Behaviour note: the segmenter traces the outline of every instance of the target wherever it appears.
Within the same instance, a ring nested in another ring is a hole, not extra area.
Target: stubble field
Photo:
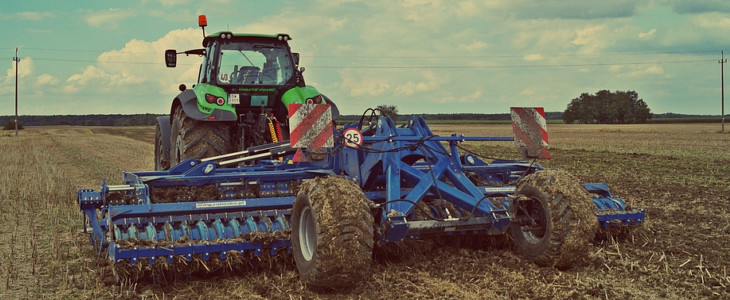
[[[506,245],[476,249],[448,246],[433,248],[384,261],[374,261],[367,281],[346,291],[311,291],[300,280],[292,263],[269,270],[237,275],[217,276],[167,284],[147,283],[114,285],[109,267],[98,259],[81,228],[82,217],[76,203],[76,191],[81,188],[99,188],[102,178],[113,184],[120,184],[122,171],[152,170],[153,127],[40,127],[24,129],[17,138],[9,132],[0,133],[0,269],[0,298],[98,298],[205,299],[224,296],[228,298],[297,299],[328,298],[403,299],[456,297],[464,299],[509,298],[599,299],[730,298],[730,140],[730,134],[719,135],[719,124],[663,124],[654,125],[549,125],[551,160],[539,162],[545,167],[565,169],[585,182],[608,182],[612,192],[632,205],[647,208],[647,220],[644,226],[616,239],[610,238],[591,244],[586,262],[567,271],[539,267],[522,259]],[[470,125],[433,125],[432,129],[439,135],[458,133],[474,136],[510,136],[510,125]],[[510,142],[466,144],[466,148],[485,157],[518,158],[518,152]]]

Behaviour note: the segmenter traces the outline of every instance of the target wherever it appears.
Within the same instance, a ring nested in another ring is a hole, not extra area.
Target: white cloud
[[[473,51],[482,50],[488,47],[488,43],[481,41],[474,41],[468,44],[460,44],[459,47],[465,50],[469,51]]]
[[[133,75],[127,72],[117,73],[109,73],[98,67],[94,66],[89,66],[80,74],[74,74],[66,80],[67,85],[63,88],[66,92],[78,92],[80,89],[88,87],[102,91],[109,91],[114,88],[124,88],[134,84],[140,84],[145,82],[144,72],[135,72]]]
[[[86,67],[82,72],[71,75],[65,81],[62,88],[64,92],[92,95],[102,92],[107,93],[111,92],[118,96],[141,97],[125,105],[145,107],[143,96],[161,99],[156,105],[157,112],[162,111],[163,107],[170,104],[164,97],[172,98],[177,92],[177,86],[181,83],[185,83],[189,86],[196,81],[199,64],[201,60],[196,56],[187,57],[183,55],[178,58],[178,67],[174,69],[169,69],[164,66],[163,54],[166,49],[176,49],[180,51],[200,47],[200,31],[189,27],[189,29],[174,30],[168,33],[163,37],[155,41],[131,40],[123,48],[102,53],[97,59],[97,63]]]
[[[329,18],[328,21],[328,28],[331,30],[338,30],[342,28],[348,21],[349,20],[345,17],[341,18]]]
[[[540,54],[528,54],[523,57],[523,60],[526,61],[530,62],[539,61],[543,60],[545,58]]]
[[[481,90],[476,90],[474,93],[466,95],[461,97],[459,102],[465,103],[474,102],[478,100],[482,99],[483,93],[483,91]]]
[[[54,15],[50,12],[39,12],[28,11],[24,12],[21,12],[17,13],[17,16],[22,19],[27,20],[36,21],[40,21],[46,18],[53,16]]]
[[[169,6],[183,5],[187,5],[193,1],[191,0],[159,0],[160,3],[164,6],[171,7]]]
[[[136,15],[136,13],[130,10],[125,10],[117,8],[112,8],[105,11],[95,11],[87,13],[84,20],[88,25],[104,29],[109,29],[111,30],[119,28],[119,22]]]
[[[423,92],[436,90],[440,88],[441,84],[445,82],[448,82],[448,78],[440,78],[435,75],[433,71],[422,71],[423,81],[414,81],[410,80],[404,84],[398,86],[394,88],[394,94],[408,96]]]
[[[727,14],[713,13],[707,13],[705,14],[693,16],[691,20],[694,25],[700,28],[710,30],[716,30],[725,31],[730,29],[730,18]]]
[[[446,6],[441,0],[404,0],[400,2],[402,8],[401,15],[404,19],[417,22],[425,21],[432,22],[439,22],[449,15],[443,13],[447,11]]]
[[[38,76],[36,80],[36,84],[40,86],[52,85],[56,85],[61,81],[55,77],[51,75],[47,74],[42,74]]]
[[[642,39],[650,39],[654,37],[656,33],[656,29],[651,29],[651,30],[645,33],[644,32],[640,32],[638,35],[639,38]]]
[[[662,66],[660,65],[648,65],[650,66],[635,67],[634,66],[633,71],[628,72],[623,76],[630,77],[634,77],[653,76],[662,75],[664,74],[664,70]]]
[[[18,66],[18,70],[17,74],[19,78],[25,78],[30,76],[33,72],[35,68],[35,64],[32,57],[26,57],[24,58],[20,58],[20,60],[17,65],[15,61],[10,61],[11,67],[6,71],[5,82],[13,81],[14,82],[16,74],[16,65]]]
[[[572,45],[581,46],[581,50],[579,52],[583,54],[595,54],[599,52],[603,47],[606,42],[606,36],[604,32],[605,28],[604,25],[590,25],[575,31],[575,38],[571,41]]]
[[[391,85],[387,79],[379,76],[377,71],[359,69],[345,68],[341,73],[342,83],[339,88],[345,91],[349,91],[349,96],[355,97],[366,96],[377,96],[382,95],[392,90]]]
[[[455,13],[460,17],[472,17],[476,16],[481,13],[479,6],[476,1],[471,0],[467,0],[469,1],[460,1],[457,5],[458,9]]]
[[[531,96],[536,94],[536,92],[534,90],[530,89],[525,89],[520,92],[520,95],[525,96]]]

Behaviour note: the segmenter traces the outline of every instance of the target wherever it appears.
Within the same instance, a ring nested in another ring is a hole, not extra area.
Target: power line
[[[386,66],[355,66],[351,65],[345,66],[332,65],[326,66],[307,66],[307,68],[322,69],[344,69],[348,68],[353,69],[484,69],[507,68],[539,68],[570,67],[607,66],[634,65],[667,64],[690,63],[706,62],[715,60],[701,59],[696,60],[665,60],[661,61],[621,62],[593,63],[569,64],[543,64],[521,65],[465,65],[435,66],[421,65],[409,66],[405,65],[401,66],[394,66],[390,65]],[[79,59],[49,58],[40,57],[31,59],[39,61],[48,61],[80,63],[136,64],[139,65],[157,65],[162,63],[154,62],[128,61],[103,61]],[[196,64],[178,64],[181,65],[198,65]]]
[[[156,55],[161,55],[161,53],[155,52],[146,52],[130,51],[108,50],[100,50],[78,49],[69,49],[47,48],[24,47],[23,49],[26,50],[48,51],[59,52],[63,52],[86,53],[102,53],[111,52],[129,54],[135,54]],[[5,48],[0,48],[1,50]]]
[[[95,63],[102,63],[123,64],[156,64],[163,65],[163,62],[149,62],[127,61],[101,61],[93,60],[75,59],[53,58],[36,57],[38,58],[32,58],[33,60],[42,61],[47,61],[68,62],[72,62]]]
[[[487,58],[523,58],[532,55],[541,55],[538,53],[533,53],[531,54],[505,54],[483,55],[433,56],[367,56],[345,55],[302,55],[302,57],[321,58],[337,58],[360,59],[464,59]],[[672,54],[688,54],[711,53],[717,50],[688,50],[686,51],[668,51],[646,52],[613,52],[589,54],[554,54],[548,55],[545,57],[586,57],[609,56],[643,55]]]
[[[689,60],[667,61],[637,62],[598,63],[574,64],[567,64],[519,65],[479,65],[457,66],[308,66],[308,68],[333,69],[342,69],[346,68],[359,69],[485,69],[508,68],[541,68],[564,67],[577,67],[600,66],[638,65],[664,64],[687,63],[707,62],[715,60],[704,59],[706,60]]]
[[[502,54],[480,55],[472,55],[466,56],[462,55],[428,56],[384,56],[376,55],[361,56],[353,55],[305,55],[301,57],[326,58],[368,59],[452,59],[457,58],[462,59],[485,58],[520,58],[535,54],[539,55],[539,53],[531,54]],[[674,51],[647,51],[625,52],[610,52],[587,54],[571,53],[573,54],[552,54],[546,56],[553,57],[585,57],[608,56],[643,55],[672,54],[689,54],[712,53],[717,50],[676,50]],[[23,47],[24,50],[52,51],[57,52],[73,52],[96,53],[102,53],[115,51],[115,53],[132,54],[159,55],[162,53],[154,52],[124,51],[116,50],[100,50],[78,49],[51,48]],[[0,49],[14,49],[14,47],[0,47]]]

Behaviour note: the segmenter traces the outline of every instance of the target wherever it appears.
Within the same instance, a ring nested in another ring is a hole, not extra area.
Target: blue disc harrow
[[[512,141],[513,137],[468,137],[460,135],[440,136],[433,134],[422,118],[412,117],[406,126],[396,126],[390,118],[379,117],[372,125],[363,129],[356,123],[334,131],[336,144],[323,159],[292,163],[291,158],[295,151],[286,142],[261,146],[241,152],[203,159],[188,159],[168,170],[124,173],[122,185],[108,185],[103,181],[100,190],[80,190],[78,194],[79,207],[84,213],[84,231],[90,231],[90,238],[99,256],[119,265],[140,269],[156,265],[181,265],[174,268],[183,269],[195,262],[244,261],[245,266],[262,257],[288,257],[305,246],[293,245],[291,236],[297,234],[308,243],[307,223],[298,223],[304,232],[292,232],[293,205],[303,192],[299,187],[314,178],[336,177],[354,181],[371,204],[372,240],[376,245],[400,242],[406,239],[460,235],[506,235],[511,227],[520,226],[527,236],[536,235],[544,219],[525,196],[519,198],[516,182],[543,169],[536,164],[522,161],[500,160],[486,162],[473,154],[460,152],[459,143],[475,141]],[[612,195],[605,183],[584,183],[583,188],[591,195],[598,228],[639,226],[645,218],[645,209],[630,207],[621,199]],[[362,144],[356,147],[345,147],[344,130],[354,128],[362,132]],[[235,264],[224,264],[231,269]]]

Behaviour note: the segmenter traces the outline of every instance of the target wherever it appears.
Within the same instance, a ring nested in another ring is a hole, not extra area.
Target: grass
[[[369,280],[351,290],[331,292],[313,291],[303,284],[291,264],[274,270],[161,285],[148,283],[115,285],[105,263],[97,259],[86,235],[81,233],[81,216],[76,203],[76,191],[81,188],[98,188],[103,176],[113,183],[120,183],[122,171],[152,170],[152,127],[123,128],[79,127],[30,127],[20,132],[18,137],[3,135],[0,139],[2,173],[0,180],[0,296],[5,299],[30,298],[76,299],[83,298],[137,298],[160,299],[212,298],[221,296],[272,299],[308,298],[434,298],[457,297],[467,299],[504,298],[730,298],[730,253],[720,246],[730,243],[730,150],[730,134],[720,135],[716,124],[572,125],[554,124],[548,128],[553,159],[538,162],[544,166],[564,169],[586,181],[608,181],[613,193],[634,205],[647,208],[648,218],[643,227],[618,240],[607,240],[591,245],[591,256],[584,265],[565,271],[538,267],[524,260],[509,249],[491,248],[478,250],[441,246],[426,252],[373,264]],[[472,136],[512,136],[508,124],[438,124],[431,127],[438,134],[462,133]],[[484,156],[518,159],[518,153],[511,142],[470,143],[464,146]]]

